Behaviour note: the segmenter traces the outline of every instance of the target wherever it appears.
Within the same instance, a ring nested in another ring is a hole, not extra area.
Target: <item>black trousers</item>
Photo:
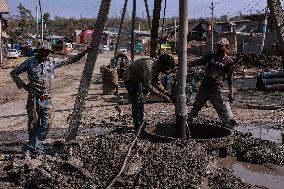
[[[144,107],[143,92],[142,83],[140,82],[125,81],[125,86],[127,90],[131,100],[132,106],[132,117],[135,130],[136,129],[138,129],[143,122],[144,116]]]

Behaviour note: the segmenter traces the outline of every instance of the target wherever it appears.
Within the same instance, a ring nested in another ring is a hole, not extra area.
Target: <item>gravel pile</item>
[[[41,155],[33,159],[29,156],[13,159],[6,168],[8,171],[7,179],[16,186],[22,186],[26,188],[105,188],[109,184],[119,171],[121,167],[129,146],[134,136],[131,132],[117,132],[96,137],[75,145],[67,145],[61,149],[47,155]],[[171,143],[152,143],[140,139],[134,147],[129,160],[121,176],[113,186],[115,188],[128,188],[139,187],[148,188],[152,187],[157,188],[171,188],[180,187],[191,188],[201,183],[206,176],[208,161],[207,155],[203,147],[193,142],[179,141]]]
[[[132,131],[121,129],[114,132],[103,135],[97,136],[81,142],[65,144],[61,143],[54,144],[44,155],[38,155],[34,157],[28,154],[16,157],[8,161],[4,171],[7,173],[6,180],[12,184],[11,186],[19,186],[27,188],[106,188],[118,173],[121,168],[129,147],[135,135]],[[143,139],[139,139],[133,149],[122,175],[117,180],[111,188],[197,188],[203,184],[207,177],[209,188],[258,188],[245,183],[241,179],[237,177],[229,170],[217,167],[210,171],[212,164],[203,146],[194,142],[182,141],[178,140],[170,143],[153,143]],[[236,137],[233,148],[238,159],[252,163],[272,163],[283,164],[283,145],[279,145],[274,143],[254,139],[247,135],[236,133]]]
[[[284,145],[275,143],[270,141],[260,140],[261,139],[252,138],[250,134],[244,134],[237,132],[235,134],[235,138],[233,146],[233,150],[236,157],[241,161],[258,164],[271,163],[277,164],[280,165],[284,165]]]

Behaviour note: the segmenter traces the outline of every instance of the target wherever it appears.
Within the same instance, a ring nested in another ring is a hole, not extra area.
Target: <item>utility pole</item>
[[[135,28],[136,12],[136,0],[133,0],[133,5],[132,20],[132,24],[131,39],[131,61],[134,62],[135,50]]]
[[[213,0],[212,1],[211,6],[209,7],[211,10],[211,33],[212,37],[211,42],[211,52],[214,52],[214,12],[215,6]]]
[[[2,13],[0,13],[0,65],[3,61],[3,53],[2,46],[3,48],[2,39]]]
[[[177,21],[175,16],[174,26],[175,24],[174,28],[175,26],[175,37],[174,35],[175,39],[175,52],[177,48],[177,41],[176,43],[177,39]]]
[[[38,13],[38,7],[36,7],[36,46],[38,49],[38,43],[39,29],[38,16],[39,16]]]
[[[265,18],[263,26],[263,34],[261,47],[261,51],[262,53],[264,48],[265,42],[267,28],[267,24],[268,14],[268,8],[265,8]]]
[[[44,34],[43,30],[44,32],[44,28],[43,25],[44,27],[43,20],[43,15],[41,3],[41,0],[39,0],[39,5],[41,17],[41,44],[43,44],[43,32]]]
[[[186,95],[185,92],[186,85],[187,71],[187,46],[188,24],[188,0],[179,0],[179,34],[178,39],[179,41],[178,46],[179,44],[178,53],[178,62],[179,66],[178,73],[178,82],[177,86],[178,86],[177,90],[178,92],[176,108],[176,122],[178,129],[179,129],[181,138],[186,138],[187,115]]]

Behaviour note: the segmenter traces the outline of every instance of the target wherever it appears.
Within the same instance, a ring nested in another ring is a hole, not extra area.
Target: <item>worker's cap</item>
[[[32,52],[37,53],[40,51],[48,51],[50,53],[54,53],[54,51],[46,45],[39,45],[41,46],[37,46],[39,47]]]
[[[161,64],[171,69],[175,68],[176,64],[175,60],[174,60],[173,56],[172,56],[168,54],[163,54],[161,55],[160,55],[157,61],[157,64]]]
[[[229,46],[229,42],[226,38],[221,38],[218,42],[214,43],[217,45],[226,46],[228,47]]]

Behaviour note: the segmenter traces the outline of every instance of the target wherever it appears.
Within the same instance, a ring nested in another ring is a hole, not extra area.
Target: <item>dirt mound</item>
[[[247,68],[252,68],[269,69],[279,69],[283,67],[283,58],[279,56],[268,56],[261,54],[260,55],[254,54],[242,54],[235,58],[235,63],[236,61],[237,66],[243,66]]]

